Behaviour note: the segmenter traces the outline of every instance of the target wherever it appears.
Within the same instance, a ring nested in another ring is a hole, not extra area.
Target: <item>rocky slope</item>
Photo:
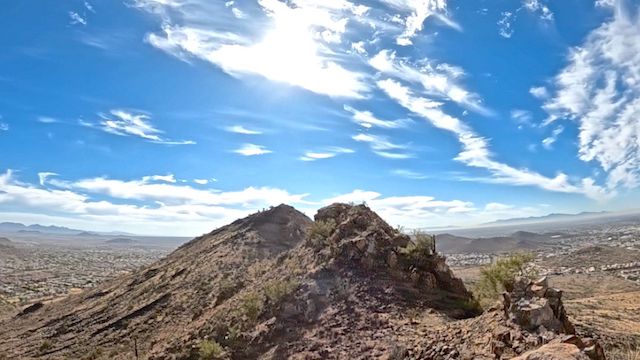
[[[452,273],[443,258],[426,245],[412,243],[409,237],[395,230],[364,205],[334,204],[318,211],[314,222],[292,208],[284,205],[250,216],[195,239],[159,262],[79,295],[54,303],[35,306],[0,324],[0,353],[15,358],[40,358],[133,359],[136,355],[141,359],[372,359],[506,359],[521,355],[523,359],[542,359],[535,352],[558,351],[559,356],[547,359],[604,359],[596,342],[572,336],[573,330],[562,305],[561,293],[548,287],[544,280],[533,283],[522,280],[515,282],[504,300],[504,304],[480,315],[472,296]]]

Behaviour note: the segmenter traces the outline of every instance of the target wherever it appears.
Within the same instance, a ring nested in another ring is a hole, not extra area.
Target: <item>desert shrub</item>
[[[219,303],[230,298],[238,292],[242,288],[243,284],[241,280],[235,278],[229,277],[221,279],[218,285],[218,293]]]
[[[400,249],[400,252],[405,255],[409,259],[412,264],[417,265],[424,262],[427,259],[434,255],[435,251],[435,237],[424,232],[419,230],[414,230],[413,235],[413,241],[408,244],[405,248]]]
[[[307,238],[308,243],[314,248],[317,249],[321,248],[325,245],[326,241],[336,228],[337,224],[333,219],[330,219],[326,221],[317,221],[313,223],[310,227],[308,231]]]
[[[224,349],[221,345],[214,341],[210,340],[203,340],[199,345],[199,349],[198,354],[200,360],[211,360],[224,359],[225,355]]]
[[[622,360],[640,360],[640,343],[628,343],[624,345],[619,347],[614,347],[606,349],[607,358],[611,359]]]
[[[250,322],[250,323],[254,323],[262,313],[264,307],[263,298],[256,293],[250,293],[241,300],[242,301],[239,307],[240,315]]]
[[[299,286],[299,282],[295,280],[289,279],[291,280],[275,280],[268,282],[265,286],[265,294],[270,304],[277,304],[283,300],[287,296],[294,292]]]
[[[485,307],[494,302],[510,283],[518,276],[523,276],[531,278],[536,276],[535,272],[529,269],[528,266],[534,259],[534,254],[516,254],[503,258],[497,260],[491,264],[483,267],[481,273],[480,279],[476,285],[474,291],[475,298]]]
[[[39,352],[41,353],[45,353],[53,348],[53,346],[52,342],[48,340],[44,340],[39,347]]]

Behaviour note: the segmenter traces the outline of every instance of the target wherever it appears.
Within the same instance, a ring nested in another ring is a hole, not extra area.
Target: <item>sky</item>
[[[69,0],[63,2],[25,0],[0,2],[0,221],[61,225],[98,231],[120,230],[142,234],[194,236],[256,211],[285,202],[312,216],[317,209],[336,201],[366,203],[394,226],[429,228],[475,225],[499,219],[601,210],[616,211],[634,208],[640,198],[640,28],[639,1],[591,0],[480,0],[476,1],[428,0]]]

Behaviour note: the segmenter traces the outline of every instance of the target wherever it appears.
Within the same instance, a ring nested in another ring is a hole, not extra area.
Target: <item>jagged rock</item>
[[[508,292],[503,294],[505,314],[514,322],[529,330],[534,331],[541,327],[558,333],[575,334],[575,329],[568,319],[566,312],[562,303],[562,292],[548,287],[547,278],[542,278],[536,281],[532,281],[523,277],[518,277],[509,288]]]

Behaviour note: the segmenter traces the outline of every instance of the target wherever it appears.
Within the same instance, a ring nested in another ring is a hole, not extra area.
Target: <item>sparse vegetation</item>
[[[264,308],[263,298],[256,293],[251,293],[243,298],[239,308],[241,316],[251,323],[255,322],[261,314]]]
[[[318,249],[323,247],[326,241],[333,232],[337,225],[333,219],[330,219],[326,221],[317,221],[312,224],[308,230],[307,241],[313,248]]]
[[[415,265],[423,264],[425,260],[435,254],[435,236],[430,235],[420,230],[414,230],[412,235],[413,239],[405,248],[400,249],[401,253],[407,256],[410,261]]]
[[[47,352],[53,348],[53,346],[52,342],[48,340],[44,340],[39,347],[39,351],[42,355],[43,354]]]
[[[275,280],[270,282],[265,285],[265,293],[269,304],[276,304],[280,303],[283,299],[295,291],[299,285],[299,282],[295,280]]]
[[[516,254],[503,258],[497,260],[493,263],[484,267],[481,271],[481,275],[480,279],[476,285],[474,291],[474,295],[483,307],[490,305],[497,300],[500,294],[504,291],[506,286],[518,276],[523,276],[531,278],[536,276],[535,272],[529,269],[528,265],[535,257],[531,254]]]
[[[242,287],[243,283],[239,280],[235,278],[229,277],[225,277],[219,282],[218,287],[218,301],[219,303],[230,298],[237,293],[240,288]]]
[[[224,359],[225,355],[224,349],[221,345],[214,341],[210,340],[203,340],[199,345],[199,350],[198,354],[200,360],[211,360]]]

